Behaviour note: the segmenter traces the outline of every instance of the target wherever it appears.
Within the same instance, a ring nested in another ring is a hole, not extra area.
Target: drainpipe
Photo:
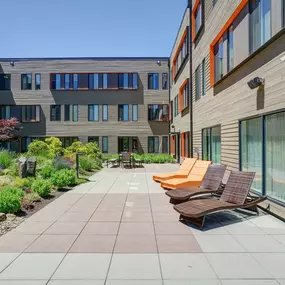
[[[189,93],[189,97],[190,103],[189,101],[190,111],[190,156],[192,159],[193,155],[193,104],[192,83],[192,73],[193,69],[192,64],[192,0],[188,0],[189,16],[189,29],[188,33],[189,37],[188,36],[189,44],[188,43],[189,51]]]

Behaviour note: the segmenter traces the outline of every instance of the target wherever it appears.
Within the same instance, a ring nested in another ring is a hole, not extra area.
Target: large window
[[[7,106],[1,105],[0,108],[0,120],[4,119],[7,120],[11,119],[11,106]]]
[[[158,90],[159,88],[159,74],[157,73],[149,73],[148,76],[148,89],[153,89]]]
[[[138,121],[138,105],[137,104],[133,104],[132,107],[132,121]]]
[[[99,136],[88,136],[88,142],[90,142],[97,143],[99,146]]]
[[[215,59],[215,82],[219,80],[223,77],[223,56],[224,58],[223,49],[223,38],[221,38],[217,44],[216,44],[214,49]]]
[[[11,75],[9,74],[0,74],[0,90],[10,90],[11,88]]]
[[[64,105],[64,121],[70,121],[70,105]]]
[[[251,53],[258,49],[262,45],[271,38],[271,0],[249,0],[250,22],[250,51]]]
[[[262,192],[262,122],[261,118],[254,118],[256,119],[246,120],[241,122],[241,132],[240,130],[241,138],[241,170],[251,172],[251,171],[256,173],[254,183],[253,181],[252,187],[255,191]]]
[[[102,121],[108,121],[108,105],[107,104],[103,104],[102,107]]]
[[[102,152],[104,153],[108,153],[108,137],[107,136],[103,136],[102,139]]]
[[[215,163],[221,163],[221,128],[222,127],[218,126],[216,127],[208,128],[202,130],[202,156],[203,160],[210,160],[214,162]]]
[[[110,89],[138,89],[138,73],[83,73],[77,74],[69,73],[67,74],[50,74],[50,80],[51,84],[50,88],[56,90],[62,90],[79,89],[83,90]]]
[[[162,89],[168,89],[168,73],[162,73]]]
[[[99,121],[99,105],[97,104],[91,104],[93,105],[88,105],[88,121]]]
[[[118,121],[129,121],[129,105],[127,104],[119,104],[118,107]]]
[[[233,34],[233,26],[232,26],[228,29],[228,33],[227,50],[227,60],[228,72],[230,72],[234,67],[234,51]]]
[[[24,90],[31,90],[32,88],[32,74],[21,74],[21,89]]]
[[[169,144],[168,140],[169,142],[169,137],[167,136],[163,136],[162,139],[162,153],[167,154],[169,153]]]
[[[148,137],[148,153],[158,153],[159,151],[159,137],[157,136],[151,136],[153,137]]]
[[[148,120],[151,121],[168,121],[168,105],[164,104],[159,104],[161,105],[155,104],[151,104],[153,105],[148,105]]]
[[[24,105],[26,106],[22,106],[22,121],[25,122],[39,122],[40,120],[40,106],[30,105]]]
[[[36,73],[35,76],[35,90],[40,90],[41,88],[41,74],[40,73]]]
[[[75,122],[79,121],[78,120],[78,105],[76,104],[74,105],[72,105],[72,120]]]
[[[285,158],[285,112],[278,113],[243,121],[240,124],[241,139],[240,144],[241,170],[246,171],[252,171],[256,173],[254,182],[252,186],[253,190],[285,203],[285,166],[284,162]]]
[[[195,99],[196,101],[200,99],[201,95],[201,65],[199,65],[196,70],[195,73]]]
[[[53,121],[61,121],[61,105],[51,105],[50,108],[50,120]]]

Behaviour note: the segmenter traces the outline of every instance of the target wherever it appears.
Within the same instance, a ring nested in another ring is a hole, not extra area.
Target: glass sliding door
[[[275,114],[266,116],[265,117],[265,187],[267,195],[280,201],[285,203],[285,112]]]
[[[203,129],[202,132],[202,159],[208,161],[210,160],[210,150],[211,146],[210,135],[210,129]]]
[[[252,189],[262,194],[262,118],[256,118],[254,119],[246,120],[241,122],[241,128],[240,132],[241,140],[241,170],[248,172],[254,172],[256,173],[254,181],[252,185]]]

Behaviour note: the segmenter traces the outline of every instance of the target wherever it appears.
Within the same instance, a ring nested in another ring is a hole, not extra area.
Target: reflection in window
[[[25,122],[39,122],[40,120],[40,106],[30,105],[24,105],[26,106],[22,106],[22,121]]]
[[[36,73],[35,76],[35,90],[40,90],[41,88],[41,74],[40,73]]]
[[[102,152],[104,153],[108,153],[108,137],[107,136],[103,136],[102,139]]]
[[[215,55],[215,81],[216,81],[220,80],[223,76],[223,38],[221,38],[219,42],[215,45],[214,51]]]
[[[64,105],[64,121],[70,121],[70,105]]]
[[[32,74],[22,74],[21,77],[22,81],[21,82],[21,89],[24,90],[32,90]]]
[[[151,121],[168,121],[168,105],[166,104],[151,104],[153,105],[148,105],[148,120]]]
[[[159,89],[159,74],[157,73],[149,73],[148,76],[148,89],[157,90]]]
[[[162,89],[168,89],[168,73],[163,73],[162,76]]]
[[[91,104],[93,105],[88,105],[88,120],[91,121],[99,121],[99,105],[95,104]]]
[[[151,136],[153,137],[148,137],[148,153],[158,153],[159,151],[159,137],[157,136]]]
[[[132,121],[138,121],[138,105],[137,104],[133,104],[132,107]]]
[[[122,104],[118,105],[118,121],[129,121],[129,105],[127,104]]]
[[[102,106],[102,120],[104,121],[108,121],[108,106],[109,105],[105,104],[103,105]]]
[[[74,105],[72,105],[72,120],[75,122],[79,121],[78,120],[78,105],[76,104]]]
[[[50,108],[50,120],[53,121],[60,121],[61,119],[61,105],[51,105]]]
[[[231,26],[228,31],[228,72],[232,70],[234,66],[234,51],[233,34],[233,26]]]

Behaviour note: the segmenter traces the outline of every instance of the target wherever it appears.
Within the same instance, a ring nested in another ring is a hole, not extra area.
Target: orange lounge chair
[[[176,173],[168,173],[153,175],[153,180],[157,182],[162,182],[162,181],[174,178],[187,178],[187,177],[189,174],[194,165],[197,160],[196,158],[185,158],[179,169]]]
[[[205,175],[209,165],[212,164],[212,161],[207,161],[197,160],[189,174],[186,178],[175,178],[166,180],[161,182],[161,187],[165,189],[169,189],[171,190],[181,188],[194,187],[198,187],[200,186]]]

